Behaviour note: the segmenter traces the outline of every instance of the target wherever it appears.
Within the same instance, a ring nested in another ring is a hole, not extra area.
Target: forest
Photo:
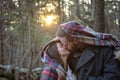
[[[117,36],[118,40],[120,40],[120,0],[0,0],[0,80],[39,80],[40,74],[42,68],[42,64],[43,64],[40,59],[40,53],[43,46],[47,42],[55,37],[57,26],[61,23],[68,21],[74,20],[79,22],[84,25],[90,27],[96,31],[109,33],[114,35]]]

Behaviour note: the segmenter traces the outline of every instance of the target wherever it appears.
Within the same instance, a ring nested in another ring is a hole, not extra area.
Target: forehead
[[[73,43],[71,42],[65,37],[59,37],[60,40],[62,44]]]

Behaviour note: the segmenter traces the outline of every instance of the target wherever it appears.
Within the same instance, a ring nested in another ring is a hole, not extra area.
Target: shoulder
[[[43,69],[41,73],[41,78],[48,79],[49,77],[49,80],[55,80],[59,77],[58,76],[57,72],[55,68],[49,65],[45,65],[44,64]]]
[[[103,46],[105,47],[101,46],[103,47],[99,46],[90,46],[89,49],[96,54],[96,57],[98,54],[98,57],[107,57],[105,58],[110,57],[111,57],[111,58],[115,56],[114,53],[114,49],[110,47],[107,47]]]
[[[57,74],[56,68],[52,66],[48,65],[44,65],[43,67],[43,71],[49,71],[55,74]]]
[[[100,50],[100,52],[104,54],[106,57],[108,55],[113,56],[114,54],[114,49],[110,47],[101,47]]]
[[[113,52],[113,48],[104,46],[89,46],[88,48],[94,52],[97,53],[102,53]]]

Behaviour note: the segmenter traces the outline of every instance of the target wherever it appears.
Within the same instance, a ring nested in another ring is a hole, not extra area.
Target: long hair
[[[57,48],[56,43],[54,43],[50,45],[47,50],[48,56],[51,57],[51,58],[57,60],[55,61],[59,61],[57,62],[60,63],[63,67],[63,61],[60,56]]]

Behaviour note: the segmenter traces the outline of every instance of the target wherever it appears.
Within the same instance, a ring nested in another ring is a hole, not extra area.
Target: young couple
[[[51,41],[46,44],[43,49],[41,54],[41,58],[44,63],[43,69],[41,73],[40,80],[120,80],[120,67],[118,63],[117,59],[119,59],[120,53],[120,43],[115,37],[110,34],[96,32],[90,28],[82,25],[75,21],[70,21],[59,25],[57,32],[57,37],[55,38]]]

